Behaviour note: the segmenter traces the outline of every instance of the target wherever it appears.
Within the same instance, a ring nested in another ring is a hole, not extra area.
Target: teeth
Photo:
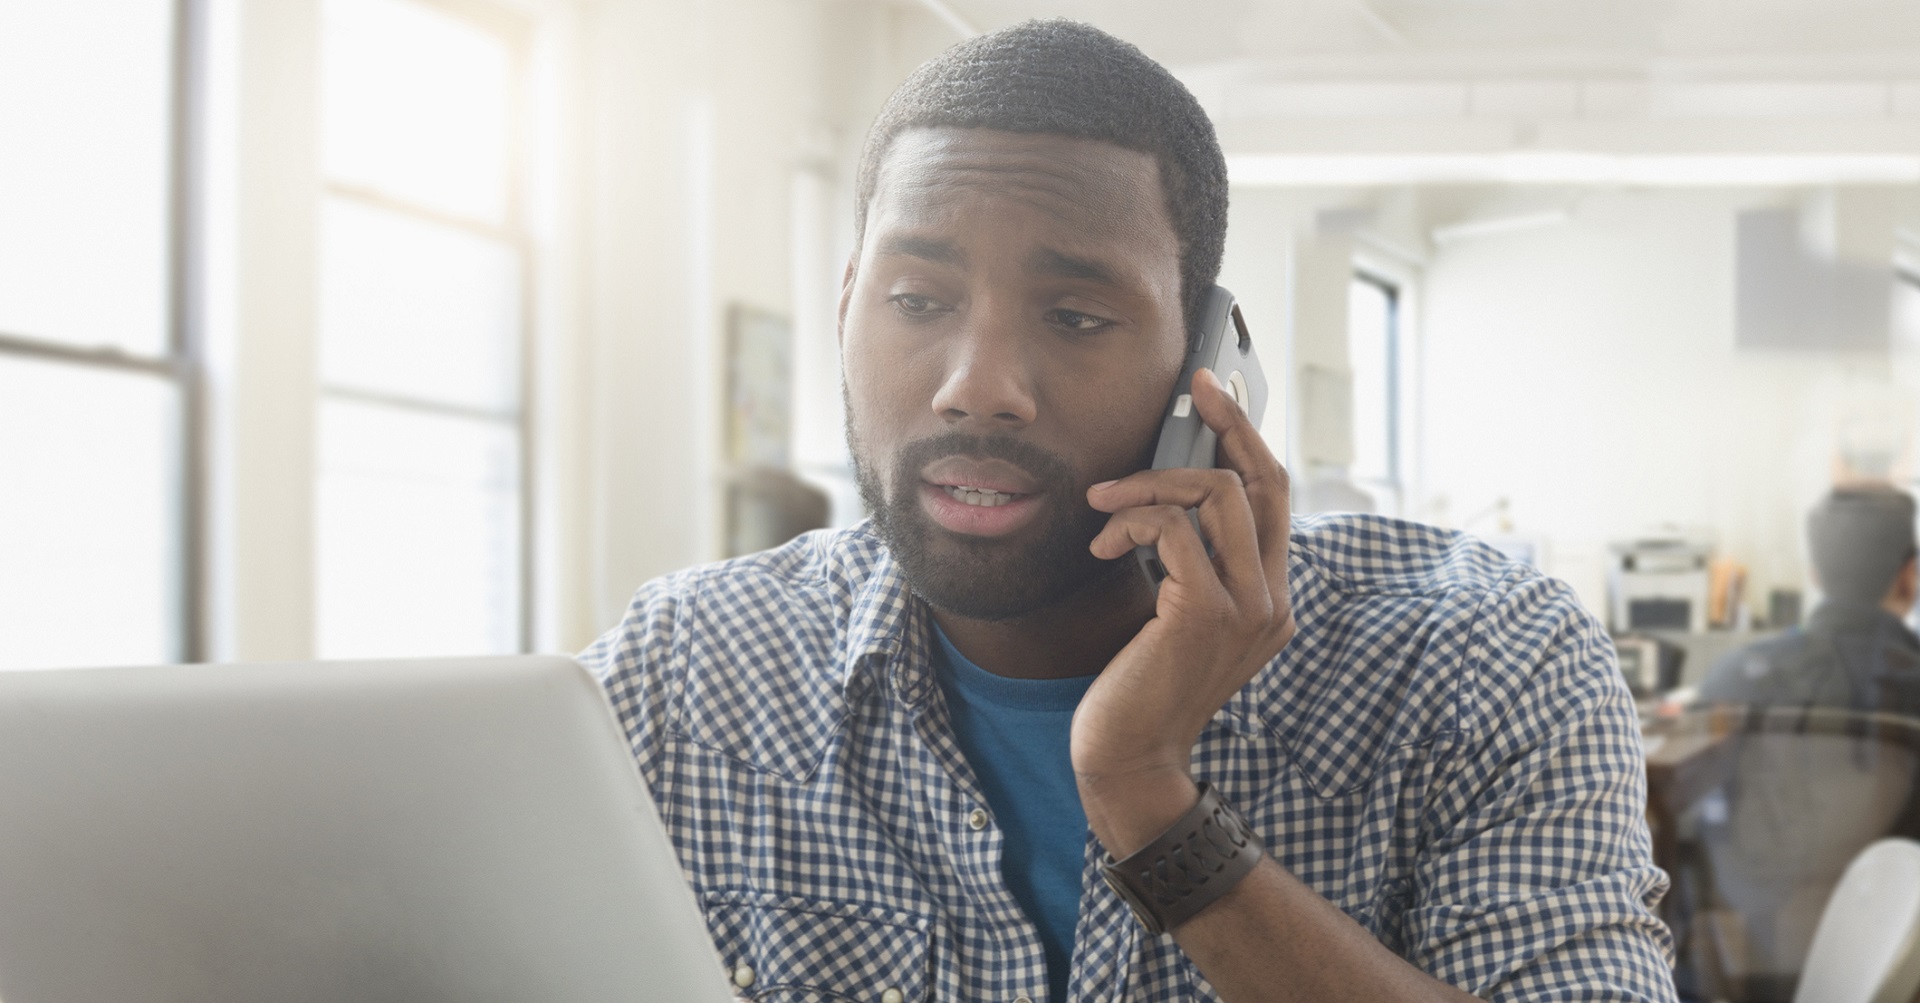
[[[1014,499],[1015,495],[987,489],[956,485],[945,487],[950,496],[967,504],[984,507],[995,507],[1006,504]]]

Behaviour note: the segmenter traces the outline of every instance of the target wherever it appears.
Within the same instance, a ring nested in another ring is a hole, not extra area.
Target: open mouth
[[[961,485],[939,485],[949,496],[965,504],[980,507],[997,507],[1026,496],[1021,494],[1004,492],[989,488]]]
[[[1014,463],[994,457],[976,457],[956,452],[932,462],[921,470],[920,498],[924,513],[943,530],[966,537],[1005,537],[1018,531],[1045,515],[1049,491],[1044,481]]]

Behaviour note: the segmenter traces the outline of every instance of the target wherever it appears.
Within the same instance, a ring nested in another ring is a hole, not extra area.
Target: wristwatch
[[[1174,929],[1215,902],[1253,870],[1266,851],[1243,818],[1223,800],[1209,783],[1202,781],[1199,801],[1160,837],[1121,861],[1105,854],[1101,862],[1104,880],[1129,907],[1149,933],[1155,935]]]

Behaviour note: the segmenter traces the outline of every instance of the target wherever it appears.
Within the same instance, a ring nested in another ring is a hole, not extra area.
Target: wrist
[[[1227,896],[1257,868],[1264,853],[1260,841],[1237,811],[1207,784],[1199,784],[1199,800],[1166,831],[1123,860],[1108,854],[1102,861],[1102,874],[1109,887],[1123,900],[1150,934],[1157,935],[1176,929]]]
[[[1125,858],[1161,835],[1195,805],[1200,796],[1198,785],[1185,770],[1163,770],[1154,772],[1094,777],[1083,775],[1077,778],[1081,799],[1090,829],[1108,853],[1117,858]]]

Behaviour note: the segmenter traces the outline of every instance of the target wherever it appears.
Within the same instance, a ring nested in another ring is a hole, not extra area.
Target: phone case
[[[1192,380],[1200,368],[1211,369],[1234,396],[1257,427],[1263,417],[1269,389],[1234,296],[1225,289],[1215,285],[1208,295],[1200,337],[1195,340],[1166,409],[1151,469],[1187,467],[1209,468],[1216,465],[1217,436],[1204,423],[1192,403]],[[1156,589],[1167,574],[1154,546],[1146,545],[1135,548],[1135,555],[1150,584]],[[1198,514],[1190,510],[1188,515],[1199,532]]]

